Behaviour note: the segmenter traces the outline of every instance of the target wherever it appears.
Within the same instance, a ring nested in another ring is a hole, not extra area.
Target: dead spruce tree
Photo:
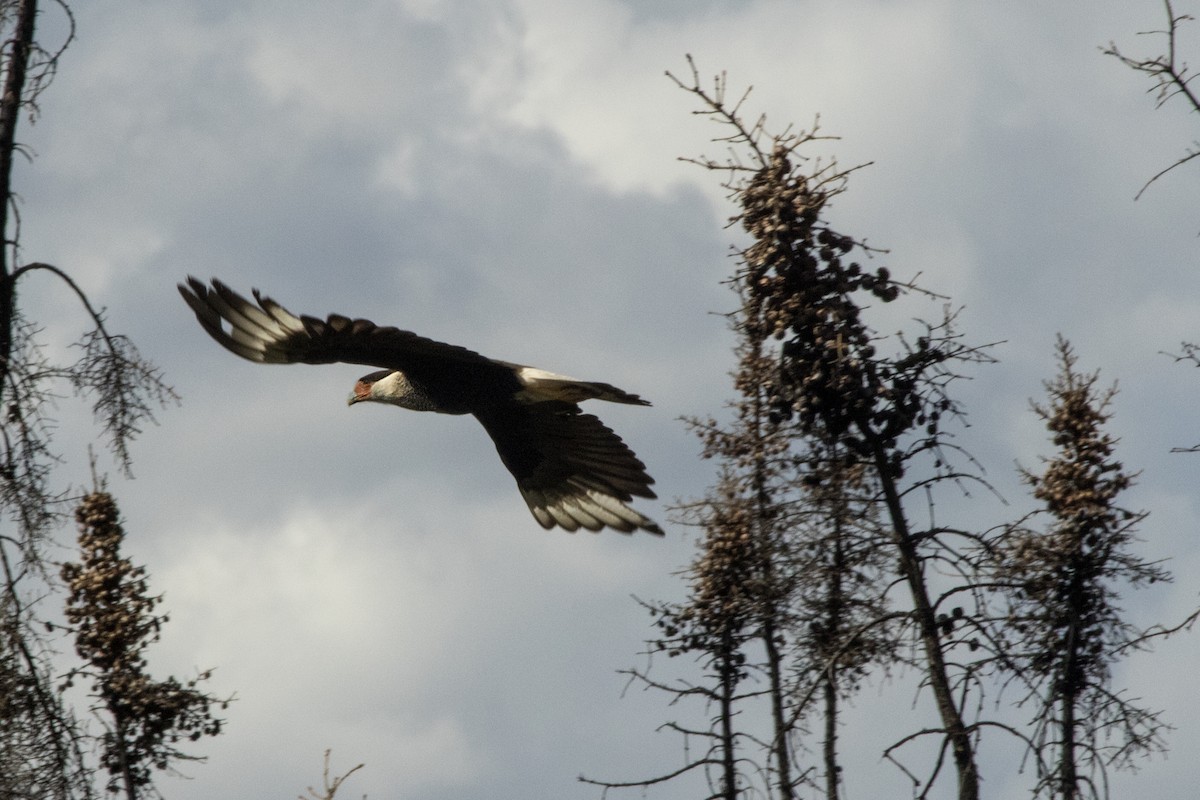
[[[145,569],[134,565],[121,551],[124,534],[116,504],[110,494],[95,489],[83,498],[74,514],[79,527],[80,561],[62,566],[62,578],[68,589],[66,617],[72,629],[76,651],[86,665],[69,673],[68,683],[81,677],[91,682],[98,715],[104,720],[106,730],[101,739],[101,762],[109,777],[107,791],[122,794],[128,800],[158,796],[153,784],[153,771],[169,769],[176,761],[198,759],[180,750],[178,743],[220,734],[222,721],[213,715],[214,706],[224,710],[229,700],[219,700],[196,687],[211,675],[207,671],[183,684],[173,677],[157,682],[147,674],[146,649],[157,640],[166,617],[154,613],[162,597],[150,594]]]
[[[876,499],[887,531],[876,543],[889,548],[912,607],[908,621],[919,649],[922,678],[932,695],[943,727],[926,733],[939,736],[952,755],[961,800],[976,800],[980,793],[973,724],[965,718],[968,696],[979,687],[968,664],[957,663],[951,654],[953,617],[941,609],[941,599],[954,597],[960,586],[937,594],[927,567],[936,562],[968,577],[972,571],[950,539],[970,534],[936,527],[919,528],[905,502],[910,493],[921,493],[934,482],[961,477],[949,465],[943,420],[959,412],[946,387],[957,375],[953,370],[984,356],[961,343],[950,316],[927,328],[911,343],[901,338],[899,352],[887,354],[863,318],[864,305],[894,301],[903,289],[883,267],[871,272],[849,258],[860,244],[825,225],[807,177],[799,171],[789,147],[777,145],[741,191],[742,223],[756,241],[746,252],[748,264],[756,273],[752,286],[764,296],[774,331],[783,339],[779,373],[771,389],[774,412],[843,460],[843,466],[863,468],[878,491]],[[941,758],[923,781],[928,790],[940,771]]]
[[[67,493],[52,486],[52,467],[61,460],[50,439],[54,428],[51,401],[71,392],[90,399],[100,431],[123,469],[130,467],[128,444],[151,416],[151,408],[174,398],[172,392],[126,338],[110,333],[102,316],[67,271],[50,264],[23,261],[19,245],[12,172],[13,158],[21,148],[16,135],[19,120],[37,116],[37,99],[53,76],[73,29],[61,46],[49,49],[39,44],[35,34],[40,12],[37,0],[0,0],[0,34],[6,44],[0,54],[0,229],[5,237],[0,249],[0,513],[0,690],[0,788],[17,790],[13,796],[34,800],[91,797],[93,792],[78,723],[61,698],[50,671],[48,633],[38,606],[54,577],[46,559],[51,538],[68,513]],[[56,281],[68,297],[79,302],[83,332],[70,363],[51,362],[38,342],[39,324],[22,313],[20,288],[40,276]],[[67,5],[58,1],[50,7],[73,22]]]
[[[734,376],[739,398],[731,405],[735,422],[725,427],[710,418],[689,423],[702,439],[704,457],[720,462],[720,478],[704,499],[684,507],[682,521],[702,529],[697,556],[684,572],[689,587],[686,600],[679,603],[643,603],[654,619],[659,636],[649,643],[651,652],[696,660],[704,679],[664,681],[641,669],[629,670],[632,680],[677,697],[701,699],[709,716],[706,728],[670,721],[664,727],[683,735],[693,756],[680,769],[649,779],[622,783],[584,779],[607,788],[648,786],[700,769],[706,774],[711,798],[734,800],[753,790],[769,797],[792,799],[803,776],[795,766],[794,737],[801,717],[793,711],[795,692],[789,676],[787,645],[796,577],[785,551],[789,509],[794,494],[788,437],[769,422],[765,396],[758,388],[774,366],[752,308],[744,306],[730,318],[738,337],[738,366]],[[763,716],[769,721],[759,726],[748,721]]]
[[[912,493],[921,498],[937,482],[977,478],[952,466],[951,456],[957,452],[943,424],[961,413],[947,389],[964,366],[990,360],[981,350],[964,345],[948,311],[938,323],[927,324],[914,339],[881,339],[867,324],[863,312],[872,305],[891,302],[916,287],[893,280],[886,268],[867,270],[852,256],[873,254],[860,242],[833,230],[823,217],[834,186],[847,175],[832,168],[811,170],[796,150],[806,136],[766,137],[762,121],[746,126],[737,112],[741,105],[726,106],[721,79],[712,97],[702,90],[694,72],[690,89],[707,104],[706,112],[729,128],[730,161],[700,160],[703,167],[727,172],[732,196],[741,208],[737,220],[752,240],[741,252],[749,302],[761,311],[763,331],[781,343],[775,369],[761,386],[773,425],[785,426],[810,442],[805,468],[818,479],[831,471],[851,476],[873,492],[870,500],[883,523],[871,545],[883,548],[911,607],[904,620],[920,655],[916,660],[941,720],[942,726],[913,736],[938,736],[941,751],[948,750],[958,778],[958,796],[963,800],[977,800],[980,781],[975,751],[976,725],[965,716],[972,697],[978,703],[980,685],[969,661],[955,660],[962,641],[953,636],[956,620],[966,613],[941,607],[967,592],[974,570],[962,556],[960,545],[976,541],[970,533],[933,526],[918,527],[906,502]],[[935,588],[928,570],[933,563],[961,579],[948,588]],[[939,755],[923,780],[926,794],[941,771],[943,760]]]
[[[996,543],[996,575],[1007,602],[1006,622],[1001,632],[1009,670],[1029,689],[1021,704],[1032,708],[1031,755],[1039,773],[1034,795],[1069,800],[1108,798],[1106,769],[1132,768],[1140,757],[1165,749],[1160,735],[1164,727],[1157,716],[1112,687],[1112,667],[1132,648],[1143,646],[1150,636],[1170,633],[1162,628],[1144,633],[1123,620],[1118,602],[1124,591],[1171,579],[1160,565],[1143,560],[1132,551],[1136,529],[1147,514],[1122,508],[1118,498],[1133,485],[1133,477],[1115,457],[1116,440],[1104,431],[1114,390],[1099,390],[1097,373],[1079,373],[1070,343],[1060,337],[1057,344],[1058,376],[1046,385],[1049,403],[1032,407],[1050,432],[1055,449],[1041,473],[1021,472],[1042,509],[1002,532]],[[1045,526],[1033,527],[1042,518]]]
[[[865,471],[835,454],[809,453],[803,460],[801,517],[795,521],[788,538],[797,577],[793,601],[792,668],[798,677],[796,711],[820,718],[821,784],[827,800],[837,800],[842,794],[843,775],[838,748],[842,700],[854,696],[873,669],[886,670],[903,659],[897,627],[899,617],[888,609],[886,550],[877,546],[880,533],[878,509],[871,499],[876,494]],[[819,702],[819,708],[809,708],[809,698]]]
[[[649,605],[660,633],[650,651],[694,658],[702,668],[703,680],[661,681],[645,670],[630,670],[633,679],[683,698],[702,698],[708,710],[707,726],[664,725],[686,736],[691,756],[681,768],[652,779],[621,783],[591,781],[606,787],[643,787],[703,768],[713,798],[796,797],[805,784],[818,785],[829,798],[839,797],[842,776],[837,751],[840,699],[853,693],[871,669],[906,660],[899,643],[913,629],[941,657],[946,623],[937,617],[936,599],[924,598],[928,616],[889,610],[888,588],[896,582],[897,542],[918,551],[917,536],[948,536],[947,531],[892,534],[893,524],[904,524],[903,489],[892,486],[895,503],[887,507],[884,484],[897,481],[895,465],[919,453],[940,451],[936,420],[954,409],[939,391],[952,375],[931,370],[936,359],[911,358],[902,369],[934,400],[934,433],[922,415],[920,440],[937,442],[897,455],[893,442],[877,443],[887,470],[861,445],[816,424],[803,425],[781,393],[796,363],[780,315],[799,313],[805,302],[802,274],[777,268],[763,249],[770,243],[798,258],[816,258],[849,240],[835,235],[819,220],[827,202],[844,188],[847,172],[796,157],[809,171],[790,165],[796,150],[822,138],[813,132],[771,137],[760,123],[748,126],[741,117],[741,103],[726,104],[723,77],[711,92],[701,87],[694,68],[691,83],[676,82],[701,100],[701,112],[724,126],[734,157],[721,164],[701,158],[694,163],[727,173],[726,187],[742,209],[736,218],[753,237],[730,281],[739,306],[728,318],[737,338],[732,421],[692,420],[704,443],[704,456],[720,462],[719,481],[703,500],[684,506],[682,520],[703,529],[698,555],[685,572],[690,592],[682,603]],[[944,735],[955,735],[967,796],[978,796],[969,727],[957,714],[956,686],[943,659],[940,677],[928,681],[942,687],[949,713]],[[823,714],[821,767],[802,767],[796,758],[809,723]],[[880,274],[864,279],[855,271],[847,281],[882,303],[898,297],[901,287]],[[947,360],[978,360],[943,328],[926,331],[931,346],[945,347]],[[806,227],[763,224],[763,205],[783,206]],[[916,553],[914,583],[923,588],[923,554]],[[841,328],[832,337],[861,352],[861,347]]]

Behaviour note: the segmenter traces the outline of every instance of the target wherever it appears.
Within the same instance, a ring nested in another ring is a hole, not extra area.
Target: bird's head
[[[357,381],[351,394],[348,399],[349,405],[365,401],[372,401],[387,402],[396,396],[396,379],[401,373],[390,370],[380,370],[364,376]]]
[[[381,370],[364,376],[356,382],[354,391],[347,401],[351,405],[365,400],[390,404],[417,411],[437,411],[441,410],[422,388],[414,385],[405,373],[397,370]]]

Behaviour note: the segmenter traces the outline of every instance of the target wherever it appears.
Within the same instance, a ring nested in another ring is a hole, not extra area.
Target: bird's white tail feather
[[[590,399],[598,399],[620,403],[647,405],[649,404],[636,395],[624,391],[605,383],[583,381],[570,377],[527,366],[513,365],[519,379],[524,387],[515,397],[520,401],[530,403],[558,401],[572,403],[578,403]]]

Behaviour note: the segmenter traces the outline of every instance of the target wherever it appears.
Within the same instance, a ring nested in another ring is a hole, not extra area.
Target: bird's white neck
[[[391,404],[412,410],[423,411],[431,411],[436,410],[436,405],[426,393],[412,384],[404,373],[399,371],[395,371],[372,384],[369,400]]]

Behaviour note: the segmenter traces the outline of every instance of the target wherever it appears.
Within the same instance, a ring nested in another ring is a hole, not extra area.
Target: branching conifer
[[[108,791],[121,794],[128,800],[156,796],[153,786],[153,771],[167,769],[177,761],[198,759],[179,749],[180,743],[220,734],[222,721],[213,715],[214,707],[225,709],[229,700],[219,700],[197,688],[211,673],[205,672],[183,684],[174,678],[156,681],[147,673],[146,650],[156,640],[167,617],[154,613],[162,597],[150,594],[145,570],[120,553],[124,535],[115,503],[108,493],[96,490],[85,496],[76,511],[79,533],[80,562],[64,564],[61,574],[69,592],[65,616],[73,629],[76,651],[87,665],[71,673],[68,680],[82,675],[91,682],[93,695],[107,725],[101,741],[101,761],[109,776]]]
[[[1099,390],[1097,373],[1079,373],[1075,353],[1062,337],[1057,342],[1058,376],[1046,385],[1050,403],[1032,407],[1050,432],[1055,451],[1040,473],[1021,472],[1042,509],[1003,532],[997,543],[997,578],[1006,585],[1007,612],[1002,634],[1010,669],[1029,689],[1022,703],[1033,708],[1031,754],[1039,769],[1038,796],[1075,800],[1108,798],[1107,768],[1132,768],[1141,757],[1165,749],[1161,736],[1165,727],[1157,713],[1141,708],[1131,696],[1112,688],[1112,668],[1130,649],[1146,645],[1148,635],[1163,635],[1166,630],[1139,631],[1123,619],[1119,599],[1125,591],[1172,579],[1164,568],[1135,555],[1136,530],[1147,514],[1122,508],[1118,499],[1132,486],[1134,478],[1115,457],[1116,439],[1104,430],[1115,389]]]
[[[73,16],[63,0],[41,5],[35,0],[0,0],[0,34],[5,44],[0,56],[0,293],[0,520],[0,689],[0,785],[12,781],[22,792],[12,796],[40,800],[92,797],[91,771],[84,758],[84,731],[56,688],[50,661],[52,646],[39,602],[48,595],[54,579],[47,557],[52,535],[70,515],[66,491],[52,485],[52,468],[62,460],[52,442],[55,425],[53,403],[72,392],[90,399],[101,430],[122,469],[130,469],[128,444],[150,418],[152,408],[175,398],[155,367],[146,362],[127,339],[108,330],[102,309],[95,308],[68,272],[50,264],[23,260],[12,165],[23,148],[17,136],[18,122],[37,118],[39,97],[56,73],[62,53],[74,37]],[[74,360],[50,360],[40,343],[41,326],[23,313],[21,299],[25,286],[46,277],[79,307],[82,333]],[[42,46],[36,35],[38,21],[47,13],[60,13],[67,21],[65,38],[55,46]]]
[[[957,451],[943,425],[960,412],[947,389],[967,364],[990,360],[983,351],[964,345],[949,312],[911,339],[899,337],[889,345],[868,326],[864,312],[871,306],[891,302],[917,287],[894,279],[886,268],[867,269],[853,256],[869,257],[875,253],[859,241],[834,231],[823,215],[829,200],[842,189],[848,173],[831,164],[813,169],[796,149],[811,139],[803,136],[766,137],[761,119],[753,125],[743,124],[735,106],[725,106],[721,82],[715,97],[708,97],[695,80],[688,88],[709,104],[705,112],[732,126],[728,141],[734,154],[728,161],[699,160],[700,165],[730,174],[728,185],[741,208],[737,219],[753,241],[742,252],[747,303],[761,312],[756,325],[781,343],[775,369],[755,387],[766,396],[769,420],[810,441],[804,469],[816,483],[840,475],[873,493],[869,501],[883,522],[873,545],[885,548],[912,607],[906,616],[921,653],[920,667],[943,724],[935,731],[951,754],[962,800],[979,797],[979,777],[974,742],[976,727],[965,717],[969,696],[978,700],[979,683],[970,663],[955,661],[957,614],[940,606],[968,590],[961,584],[943,590],[932,586],[928,566],[936,562],[969,585],[973,570],[959,547],[976,539],[971,533],[915,524],[906,502],[910,494],[920,497],[936,482],[976,477],[958,470],[950,459]],[[927,792],[940,770],[940,758],[923,781]]]
[[[962,585],[936,595],[927,581],[926,564],[941,560],[969,580],[970,565],[946,542],[962,532],[911,526],[905,498],[940,480],[961,479],[947,458],[955,449],[940,426],[959,412],[946,391],[959,366],[988,358],[961,343],[949,315],[888,358],[876,353],[877,338],[861,319],[864,305],[890,302],[915,287],[892,280],[885,269],[868,272],[847,257],[854,249],[873,254],[864,244],[834,232],[823,219],[829,200],[844,190],[849,170],[803,157],[798,150],[823,138],[814,131],[769,135],[761,118],[748,124],[740,101],[727,102],[723,75],[709,91],[693,68],[691,82],[675,81],[701,101],[701,113],[722,125],[728,160],[693,159],[693,163],[726,174],[725,186],[741,208],[735,219],[751,237],[731,282],[740,304],[729,320],[738,337],[732,421],[692,420],[704,443],[704,455],[721,463],[718,483],[703,500],[684,507],[684,520],[703,529],[698,556],[687,570],[690,592],[684,603],[650,606],[661,634],[652,650],[695,657],[705,670],[703,684],[658,682],[645,671],[631,671],[636,679],[682,697],[703,697],[709,705],[709,728],[667,725],[709,745],[683,768],[648,781],[603,786],[645,786],[702,766],[709,774],[713,797],[794,797],[805,783],[817,785],[818,769],[801,769],[795,756],[809,720],[823,713],[823,791],[837,799],[842,776],[837,757],[838,700],[852,693],[874,666],[911,662],[900,646],[909,631],[925,656],[916,660],[945,723],[935,731],[953,755],[963,799],[979,797],[972,727],[962,716],[966,696],[979,697],[971,666],[950,662],[957,616],[940,608]],[[891,610],[890,588],[908,586],[912,611]],[[927,456],[927,471],[907,477],[906,469]],[[939,774],[941,759],[930,768],[927,788]],[[765,735],[753,725],[766,718]]]

